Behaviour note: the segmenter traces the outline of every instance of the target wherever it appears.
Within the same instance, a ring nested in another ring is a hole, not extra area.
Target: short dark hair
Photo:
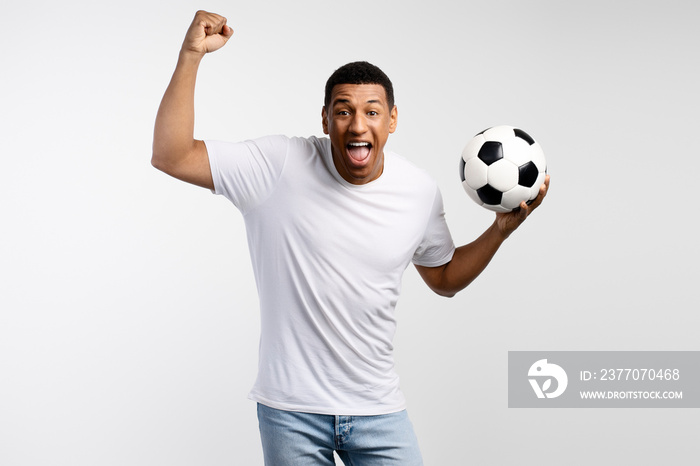
[[[393,86],[391,81],[385,73],[378,67],[365,61],[359,61],[346,64],[336,70],[329,78],[326,83],[324,105],[327,109],[330,103],[332,91],[334,86],[342,84],[377,84],[382,86],[385,91],[389,109],[392,109],[394,105],[394,99]]]

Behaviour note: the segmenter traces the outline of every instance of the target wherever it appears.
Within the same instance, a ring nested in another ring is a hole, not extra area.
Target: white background
[[[507,409],[507,350],[699,350],[697,209],[698,205],[700,76],[697,2],[430,1],[160,2],[39,2],[5,2],[2,9],[0,95],[0,465],[261,465],[255,405],[245,397],[255,378],[258,331],[257,298],[240,214],[225,199],[167,177],[150,166],[152,130],[157,107],[174,68],[181,41],[195,11],[200,8],[225,14],[236,34],[226,47],[203,61],[197,87],[196,137],[237,140],[273,133],[319,135],[324,81],[337,66],[360,58],[381,66],[395,83],[400,126],[387,145],[432,173],[442,188],[449,225],[457,243],[469,242],[490,224],[493,214],[471,202],[462,190],[457,171],[459,152],[473,134],[495,124],[512,124],[527,130],[544,148],[552,178],[550,194],[542,206],[503,247],[482,277],[452,300],[433,296],[411,267],[405,276],[395,348],[398,370],[427,465],[694,464],[698,456],[698,410],[689,409]]]

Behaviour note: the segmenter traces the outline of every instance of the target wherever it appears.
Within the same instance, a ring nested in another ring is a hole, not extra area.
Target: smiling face
[[[322,120],[324,133],[329,135],[334,165],[341,177],[350,183],[358,185],[365,184],[376,179],[382,174],[384,159],[383,150],[389,135],[395,131],[397,122],[397,111],[396,106],[389,107],[384,87],[378,84],[338,84],[333,87],[329,104],[322,111]]]

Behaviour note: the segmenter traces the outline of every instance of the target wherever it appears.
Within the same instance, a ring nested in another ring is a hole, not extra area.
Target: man
[[[396,130],[397,114],[391,82],[381,70],[363,61],[338,68],[328,80],[321,118],[325,138],[293,138],[273,136],[237,144],[193,139],[195,78],[202,56],[221,48],[234,33],[221,15],[198,11],[185,37],[177,66],[157,114],[152,164],[170,175],[227,196],[243,214],[261,306],[261,334],[258,377],[249,397],[258,403],[259,424],[266,465],[333,465],[333,450],[348,464],[423,464],[393,366],[394,311],[403,272],[412,261],[426,284],[437,293],[450,297],[468,285],[487,265],[500,245],[544,198],[549,184],[548,177],[537,199],[529,206],[523,203],[518,212],[497,215],[495,221],[476,241],[456,249],[444,220],[442,200],[436,183],[406,160],[384,149],[388,136]]]

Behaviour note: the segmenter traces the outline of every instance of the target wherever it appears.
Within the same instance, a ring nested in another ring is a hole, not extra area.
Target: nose
[[[367,131],[367,126],[366,122],[365,117],[362,113],[356,113],[353,117],[349,128],[350,132],[357,135],[362,134]]]

